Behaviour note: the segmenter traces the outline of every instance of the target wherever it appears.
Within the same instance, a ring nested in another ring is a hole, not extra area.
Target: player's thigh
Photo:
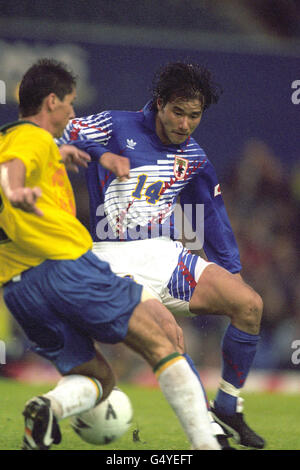
[[[232,274],[223,268],[215,264],[209,264],[202,273],[197,283],[190,301],[190,309],[192,313],[199,314],[225,314],[231,316],[237,315],[241,311],[246,311],[249,306],[259,300],[257,295],[252,288],[248,285],[240,278]]]

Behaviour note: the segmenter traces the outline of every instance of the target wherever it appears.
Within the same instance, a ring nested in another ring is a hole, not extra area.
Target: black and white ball
[[[119,388],[115,387],[107,399],[92,409],[88,411],[72,417],[71,420],[71,426],[74,430],[85,442],[96,445],[104,445],[116,440],[126,433],[130,427],[133,416],[133,409],[129,397],[122,391]]]

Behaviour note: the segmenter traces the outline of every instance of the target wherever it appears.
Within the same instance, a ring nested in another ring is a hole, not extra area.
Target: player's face
[[[54,137],[58,138],[62,135],[64,130],[70,119],[73,119],[75,116],[74,107],[74,101],[76,97],[76,91],[75,89],[69,94],[65,95],[62,101],[56,95],[56,100],[55,105],[52,116],[52,121],[54,128]]]
[[[160,99],[157,100],[157,108],[158,110],[156,118],[156,132],[163,144],[181,144],[193,133],[199,124],[201,119],[203,106],[200,100],[198,99],[185,100],[181,98],[177,98],[174,100],[167,102],[164,107]]]

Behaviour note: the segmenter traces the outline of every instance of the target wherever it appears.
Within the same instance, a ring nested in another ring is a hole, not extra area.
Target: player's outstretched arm
[[[109,152],[105,152],[107,153],[103,153],[99,160],[99,162],[102,166],[115,174],[120,181],[125,181],[130,178],[130,162],[128,158]]]
[[[89,154],[83,150],[80,149],[73,145],[67,144],[62,144],[59,148],[63,163],[68,171],[73,171],[77,173],[79,172],[79,166],[86,168],[88,167],[88,162],[90,162],[91,158]]]
[[[36,206],[36,201],[41,195],[41,189],[37,187],[32,188],[28,187],[25,187],[25,182],[26,168],[22,161],[18,159],[13,159],[0,165],[0,185],[5,195],[13,207],[23,210],[23,211],[33,213],[39,216],[43,216],[43,212]]]
[[[89,161],[95,161],[108,170],[115,174],[120,181],[125,181],[130,178],[130,162],[128,158],[105,150],[105,148],[97,142],[85,138],[81,140],[70,141],[70,144],[62,144],[59,148],[63,162],[67,165],[68,161],[73,164],[73,168],[67,167],[67,169],[74,170],[74,165],[78,165],[87,167]]]

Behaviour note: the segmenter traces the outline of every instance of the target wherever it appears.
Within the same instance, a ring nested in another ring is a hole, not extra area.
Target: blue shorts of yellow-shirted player
[[[33,344],[33,350],[47,359],[53,362],[62,374],[66,373],[78,365],[91,360],[95,354],[92,338],[100,342],[112,344],[123,341],[127,333],[129,319],[134,309],[141,300],[142,286],[127,278],[123,279],[115,276],[107,263],[99,260],[92,252],[88,252],[76,260],[47,260],[38,266],[22,273],[18,282],[10,282],[4,286],[4,298],[7,305]]]

